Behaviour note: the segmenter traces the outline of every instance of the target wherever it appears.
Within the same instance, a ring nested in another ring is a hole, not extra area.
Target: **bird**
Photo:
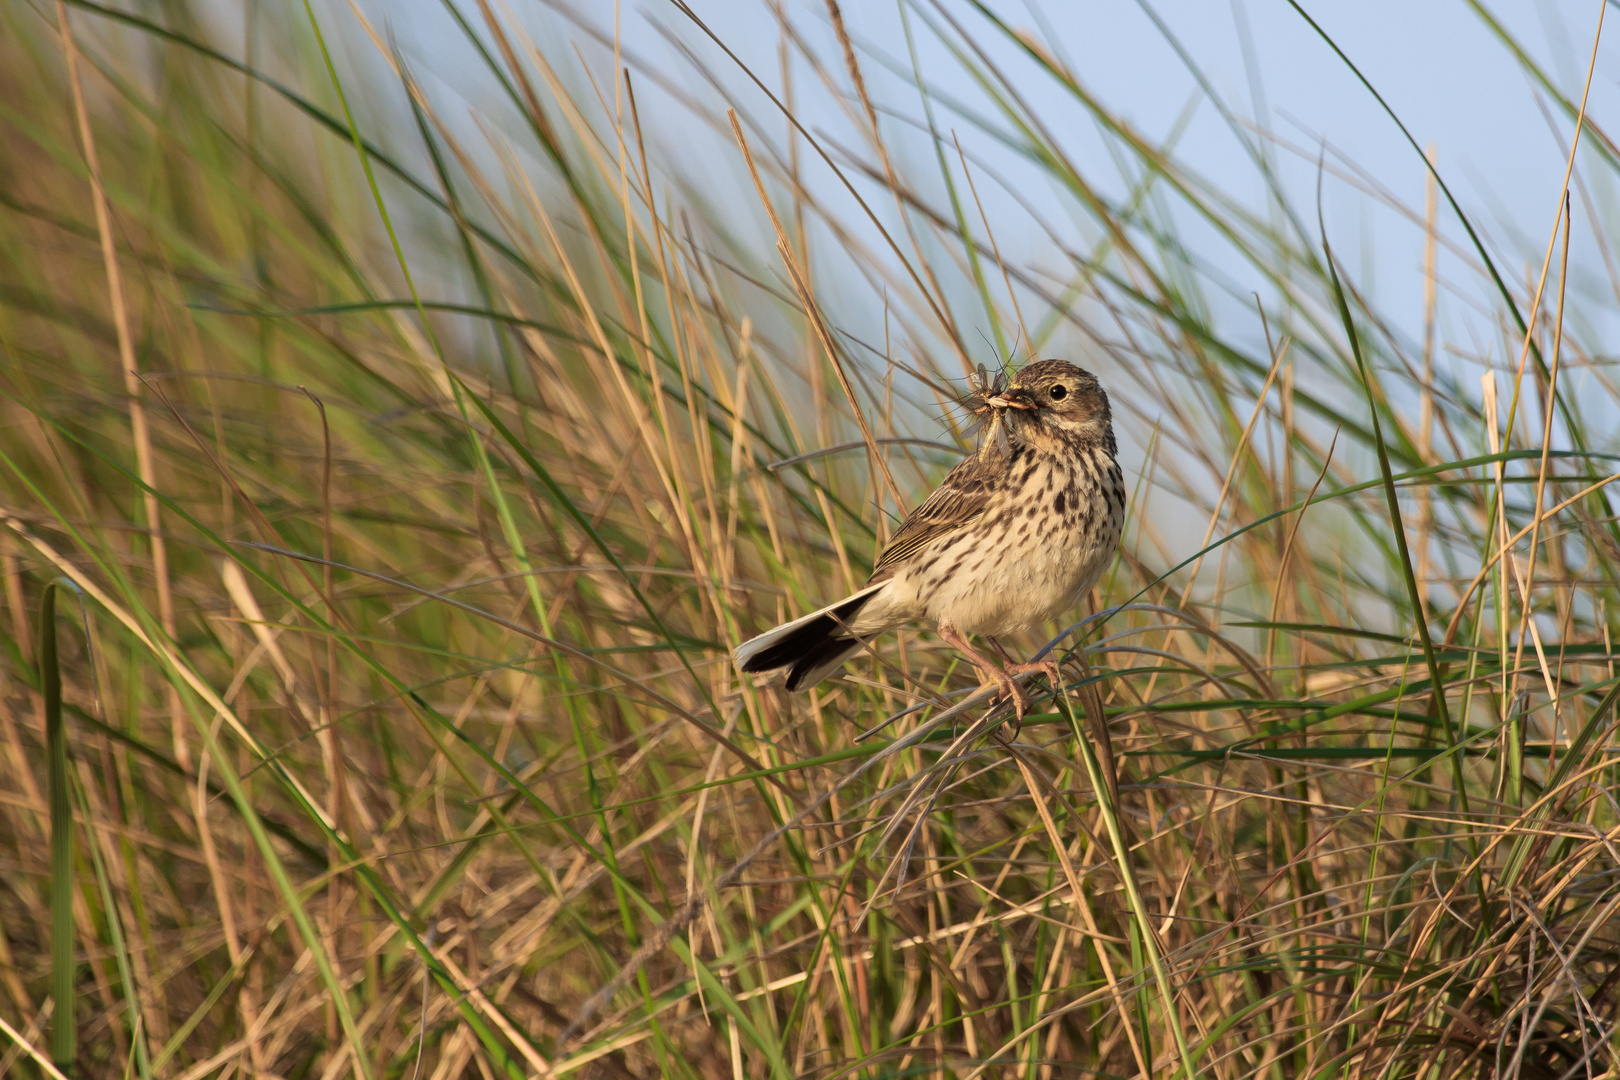
[[[1094,375],[1063,359],[1047,359],[1026,364],[1008,380],[974,380],[975,393],[966,403],[991,429],[980,450],[956,465],[932,494],[906,517],[881,553],[866,585],[851,595],[750,639],[733,650],[737,669],[748,674],[787,669],[786,689],[804,692],[826,679],[878,635],[917,623],[935,623],[939,638],[970,661],[984,686],[995,686],[999,700],[1010,699],[1021,723],[1031,701],[1014,677],[1038,670],[1046,674],[1054,691],[1061,685],[1053,660],[1014,664],[997,639],[1044,624],[1069,610],[1094,586],[1113,557],[1124,527],[1127,500],[1108,395]],[[997,655],[994,659],[969,644],[970,634],[984,638]]]

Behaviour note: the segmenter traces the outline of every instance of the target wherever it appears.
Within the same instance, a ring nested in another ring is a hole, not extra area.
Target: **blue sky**
[[[1263,189],[1249,160],[1166,37],[1166,29],[1229,108],[1305,150],[1305,158],[1277,149],[1278,166],[1297,202],[1312,205],[1317,177],[1313,156],[1324,142],[1409,206],[1422,207],[1423,165],[1390,119],[1299,13],[1282,0],[1220,0],[1153,7],[1128,1],[1042,5],[1014,0],[992,6],[1011,23],[1049,40],[1090,89],[1149,136],[1162,139],[1196,101],[1176,152],[1199,172],[1232,194],[1262,206]],[[1456,0],[1367,0],[1304,5],[1381,93],[1420,143],[1437,145],[1442,175],[1516,281],[1541,258],[1556,210],[1571,124],[1551,106],[1477,12]],[[1395,319],[1415,334],[1421,309],[1421,233],[1412,223],[1330,176],[1323,187],[1329,233],[1351,271]],[[764,96],[674,5],[656,2],[623,3],[617,11],[625,49],[687,93],[712,105],[720,100],[712,78],[759,118],[774,120]],[[436,2],[361,5],[392,28],[419,70],[451,98],[500,116],[494,90]],[[1494,13],[1569,97],[1579,99],[1592,46],[1598,4],[1550,1],[1505,5]],[[711,175],[719,201],[753,203],[730,140],[698,129],[684,108],[643,78],[640,99],[658,155],[689,176]],[[775,90],[780,88],[777,20],[760,0],[693,0],[696,13]],[[550,7],[529,3],[511,7],[566,77],[585,87],[575,46],[598,81],[611,78],[611,53]],[[1606,226],[1577,202],[1571,298],[1584,297],[1579,316],[1604,340],[1616,330],[1614,298],[1589,232]],[[1020,82],[1037,110],[1103,185],[1111,174],[1091,127],[1050,79],[1032,72]],[[906,47],[897,4],[845,2],[844,16],[857,43],[904,61]],[[981,189],[1002,246],[1037,264],[1050,244],[1012,201],[987,182]],[[836,103],[801,60],[793,72],[806,125],[857,147],[859,139]],[[962,123],[946,119],[969,150],[1002,162],[1021,195],[1061,219],[1057,202],[1041,180]],[[1620,102],[1620,49],[1611,32],[1599,53],[1588,114],[1606,129]],[[920,115],[916,89],[866,54],[862,61],[874,100],[908,116]],[[838,49],[820,0],[786,0],[790,17],[818,53],[835,62]],[[931,146],[900,120],[884,119],[902,162],[925,176],[933,170]],[[912,19],[922,70],[947,81],[956,69],[945,49]],[[1477,336],[1466,301],[1442,299],[1442,325],[1452,336]],[[1473,273],[1442,252],[1440,275],[1465,294],[1479,297]],[[608,0],[574,3],[579,17],[611,33],[616,7]],[[1587,186],[1601,219],[1614,203],[1607,177],[1595,168]],[[984,35],[993,56],[1016,66],[1009,43]],[[750,224],[764,252],[772,248],[762,217],[749,210]],[[940,8],[972,26],[970,5],[952,0]],[[1442,212],[1442,234],[1461,240],[1455,217]],[[344,7],[333,5],[327,18],[352,23]],[[829,190],[837,185],[811,168],[811,181]],[[980,100],[971,87],[955,85],[966,100]]]

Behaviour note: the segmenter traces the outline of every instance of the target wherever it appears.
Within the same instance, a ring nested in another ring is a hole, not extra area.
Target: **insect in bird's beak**
[[[984,399],[984,403],[988,406],[1001,409],[1010,408],[1022,410],[1029,410],[1035,407],[1034,403],[1021,387],[1009,387],[1006,391]]]

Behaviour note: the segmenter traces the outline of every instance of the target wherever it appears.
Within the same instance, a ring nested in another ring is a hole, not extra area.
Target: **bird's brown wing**
[[[909,515],[883,551],[868,582],[881,582],[894,574],[904,563],[937,540],[950,535],[974,522],[983,512],[1000,480],[1005,476],[1012,463],[1004,456],[975,454],[958,464],[931,495]]]

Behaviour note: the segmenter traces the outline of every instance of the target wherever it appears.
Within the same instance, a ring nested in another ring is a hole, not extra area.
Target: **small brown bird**
[[[995,639],[1026,630],[1066,613],[1096,582],[1117,548],[1125,519],[1126,497],[1107,396],[1093,375],[1063,360],[1045,360],[1023,367],[1006,388],[978,383],[968,406],[992,426],[982,450],[953,468],[938,489],[904,521],[882,554],[866,586],[849,597],[753,638],[735,650],[738,667],[748,673],[788,668],[787,689],[798,692],[816,685],[860,650],[868,638],[915,622],[936,621],[941,638],[971,660],[985,685],[995,684],[1013,703],[1020,720],[1030,701],[1012,676],[1039,669],[1058,685],[1056,663],[1014,664]],[[986,636],[1002,662],[994,661],[969,646],[967,634]]]

